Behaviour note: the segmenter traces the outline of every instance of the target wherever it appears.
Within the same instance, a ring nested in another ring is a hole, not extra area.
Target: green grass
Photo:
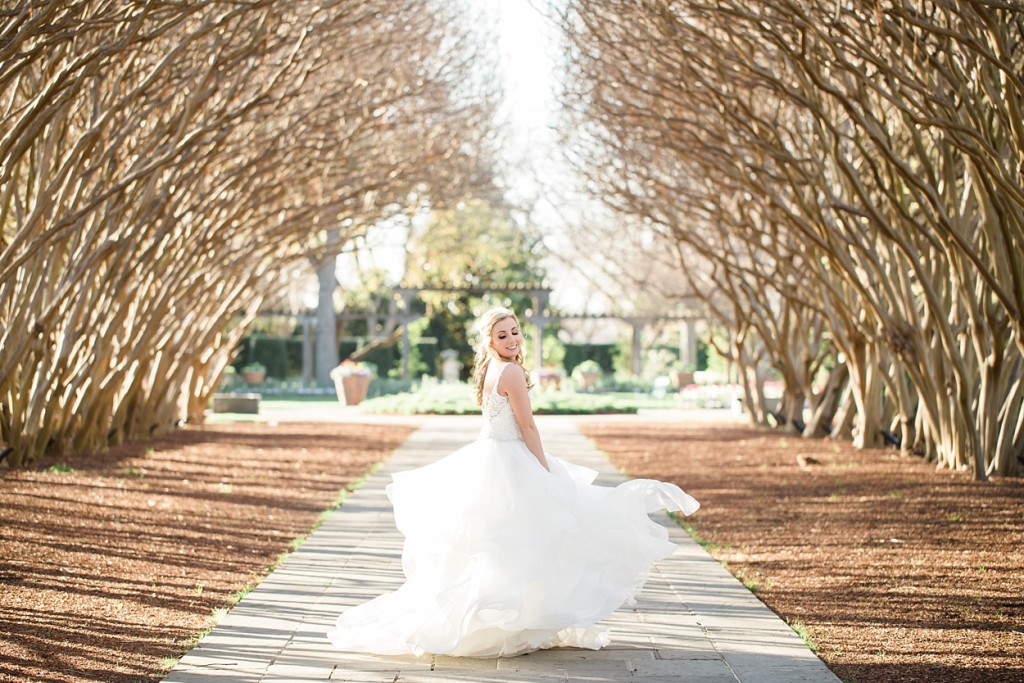
[[[475,404],[471,388],[464,384],[425,384],[411,392],[395,394],[368,399],[362,402],[359,407],[362,412],[373,413],[418,414],[471,414],[478,413],[480,409]]]
[[[50,473],[71,473],[75,471],[75,469],[65,463],[56,463],[45,470]]]
[[[379,463],[370,467],[363,475],[340,490],[334,502],[325,510],[321,513],[308,533],[297,536],[289,542],[289,547],[281,552],[274,561],[265,570],[265,575],[268,575],[283,563],[289,554],[297,550],[313,531],[321,525],[333,511],[342,505],[349,495],[365,483],[380,467]],[[214,609],[212,613],[212,623],[203,629],[192,635],[186,643],[185,652],[189,651],[199,643],[223,618],[230,610],[234,606],[255,589],[259,582],[249,581],[228,598],[226,605]],[[166,670],[171,670],[180,658],[163,658],[159,665]],[[196,595],[201,596],[204,591],[204,586],[200,583],[196,583],[194,590]]]
[[[235,605],[255,589],[255,585],[252,583],[247,583],[245,586],[235,592],[229,600],[230,605]]]
[[[718,545],[700,536],[693,526],[687,522],[681,513],[670,513],[670,517],[685,531],[691,536],[696,543],[710,553],[723,549]]]
[[[811,637],[804,624],[800,619],[794,619],[788,623],[793,630],[813,653],[817,653],[818,647]]]
[[[760,586],[757,580],[746,576],[746,575],[738,571],[737,576],[750,592],[756,595],[760,591]]]
[[[204,637],[210,633],[213,629],[224,617],[228,613],[229,609],[225,607],[219,607],[212,610],[211,616],[213,621],[202,629],[191,636],[186,643],[185,648],[186,652],[191,649],[201,641]],[[164,661],[170,661],[170,657],[168,659]]]

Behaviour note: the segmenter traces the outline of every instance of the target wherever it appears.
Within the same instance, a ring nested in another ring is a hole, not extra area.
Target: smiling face
[[[517,320],[513,317],[506,317],[492,325],[490,346],[502,360],[514,360],[521,350],[522,337]]]

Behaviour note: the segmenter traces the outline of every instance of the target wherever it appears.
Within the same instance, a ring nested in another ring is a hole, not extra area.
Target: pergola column
[[[685,366],[697,367],[697,336],[694,321],[690,320],[685,320],[680,325],[679,354],[680,363]]]
[[[543,349],[543,342],[546,326],[550,319],[547,317],[545,312],[547,307],[549,291],[545,290],[534,290],[530,292],[534,302],[534,314],[527,319],[535,327],[534,348],[533,356],[534,360],[534,371],[538,370],[542,368],[544,364]]]
[[[313,318],[307,315],[302,318],[303,335],[302,338],[302,370],[303,384],[307,386],[313,383],[314,370],[313,355],[314,351],[313,344]]]
[[[631,346],[631,368],[634,378],[640,377],[642,370],[642,332],[647,323],[646,318],[636,317],[622,317],[621,319],[632,327]]]
[[[411,342],[408,329],[410,323],[421,316],[412,312],[412,303],[413,299],[417,294],[417,290],[409,288],[399,288],[394,291],[401,297],[402,303],[402,313],[399,314],[398,319],[399,323],[402,327],[402,345],[401,349],[402,361],[402,378],[405,382],[411,379],[410,363],[411,353]]]

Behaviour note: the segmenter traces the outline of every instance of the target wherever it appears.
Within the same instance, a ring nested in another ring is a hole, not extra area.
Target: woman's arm
[[[504,372],[499,379],[499,392],[507,396],[524,441],[527,447],[545,469],[550,470],[543,449],[539,432],[535,423],[529,398],[527,385],[524,372],[520,366],[513,364],[516,369]]]

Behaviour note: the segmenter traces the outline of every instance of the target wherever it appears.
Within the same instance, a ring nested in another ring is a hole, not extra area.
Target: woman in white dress
[[[427,466],[395,474],[386,491],[394,507],[396,526],[405,536],[402,560],[406,580],[402,587],[344,612],[327,636],[339,649],[384,654],[440,654],[481,657],[510,656],[545,648],[568,646],[598,649],[609,643],[607,629],[596,624],[633,598],[645,583],[651,563],[675,551],[666,530],[647,515],[665,508],[691,515],[700,505],[676,485],[652,480],[632,480],[615,487],[593,486],[597,473],[545,453],[529,401],[530,376],[523,366],[522,336],[516,316],[506,308],[487,311],[479,323],[480,338],[474,374],[478,403],[482,406],[483,427],[478,440]]]

